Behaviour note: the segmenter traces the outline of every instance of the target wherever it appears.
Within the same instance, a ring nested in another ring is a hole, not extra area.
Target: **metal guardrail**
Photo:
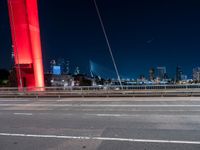
[[[34,89],[32,88],[27,88],[19,89],[16,87],[12,88],[8,88],[6,87],[0,88],[0,97],[37,97],[35,98],[43,97],[59,97],[57,98],[66,97],[124,97],[151,96],[200,96],[200,84],[189,84],[187,85],[141,85],[125,86],[124,85],[122,89],[120,86],[84,86],[62,87],[39,87]]]

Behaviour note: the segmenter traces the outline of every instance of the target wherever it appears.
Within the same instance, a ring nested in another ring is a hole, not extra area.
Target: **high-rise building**
[[[157,67],[158,80],[159,79],[161,81],[165,79],[166,79],[166,67]]]
[[[155,79],[155,69],[154,68],[150,68],[149,73],[149,80],[152,81]]]
[[[65,61],[63,58],[59,58],[57,61],[56,65],[59,66],[60,66],[61,74],[65,73],[66,72],[66,68]]]
[[[197,67],[193,69],[193,80],[196,82],[200,82],[200,67]]]
[[[71,61],[67,60],[66,65],[66,74],[69,74],[70,72],[70,62]]]
[[[177,66],[176,69],[176,76],[175,80],[176,78],[176,83],[182,80],[181,79],[181,78],[183,74],[182,70],[180,66]]]
[[[50,63],[50,72],[53,73],[53,68],[56,64],[56,61],[55,60],[51,60]]]
[[[186,81],[187,79],[187,75],[183,74],[182,76],[181,74],[181,79],[182,81]]]

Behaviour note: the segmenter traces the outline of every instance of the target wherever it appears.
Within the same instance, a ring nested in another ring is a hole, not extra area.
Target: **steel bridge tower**
[[[40,31],[38,15],[38,9],[37,0],[7,0],[8,4],[9,15],[11,30],[12,38],[12,42],[14,46],[14,50],[15,62],[17,76],[18,86],[19,90],[25,87],[29,90],[37,91],[38,90],[45,90],[43,89],[38,89],[38,87],[44,87],[44,77],[43,68],[42,55],[40,35]]]

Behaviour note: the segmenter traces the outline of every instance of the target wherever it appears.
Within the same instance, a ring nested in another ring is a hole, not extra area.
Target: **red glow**
[[[44,77],[43,70],[42,55],[40,37],[40,32],[38,15],[37,0],[8,0],[8,4],[10,21],[12,35],[12,39],[14,47],[15,62],[17,70],[18,86],[19,87],[21,87],[20,79],[21,79],[23,87],[31,88],[40,87],[44,87]]]

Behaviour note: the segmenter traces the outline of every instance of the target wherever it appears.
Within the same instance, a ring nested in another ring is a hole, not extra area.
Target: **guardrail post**
[[[36,92],[36,98],[38,101],[38,92]]]
[[[81,96],[84,97],[83,88],[81,86]],[[88,87],[88,89],[89,89],[89,88]]]
[[[165,86],[164,94],[162,95],[166,96],[167,94],[167,85],[165,85]]]
[[[148,96],[147,91],[147,86],[146,85],[144,86],[145,90],[144,88],[145,92],[145,95]]]
[[[109,85],[106,89],[107,93],[106,91],[106,97],[109,97],[109,92],[110,88]]]
[[[193,96],[193,92],[191,88],[190,94],[191,98]]]

